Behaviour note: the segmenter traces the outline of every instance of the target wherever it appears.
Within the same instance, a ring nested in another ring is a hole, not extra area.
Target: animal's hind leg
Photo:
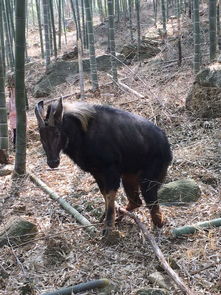
[[[144,198],[147,206],[150,211],[151,217],[154,224],[155,225],[159,227],[162,227],[164,223],[163,220],[163,216],[161,212],[157,198],[157,192],[160,185],[155,181],[150,181],[146,179],[143,179],[141,182],[141,191]]]
[[[157,194],[158,190],[162,183],[166,174],[167,168],[167,166],[163,167],[159,165],[158,166],[156,162],[154,163],[153,163],[152,167],[149,166],[147,171],[142,173],[142,175],[140,179],[140,185],[141,191],[147,206],[149,208],[152,220],[155,226],[162,227],[164,223],[163,218],[158,201],[158,197]]]
[[[122,177],[122,183],[127,197],[129,202],[128,203],[125,209],[129,211],[131,211],[141,206],[142,205],[142,201],[139,196],[139,179],[137,175],[131,174],[124,174]]]

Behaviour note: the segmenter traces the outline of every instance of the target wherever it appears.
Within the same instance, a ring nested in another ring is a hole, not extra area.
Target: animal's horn
[[[48,125],[52,127],[55,125],[54,120],[54,111],[52,106],[50,109],[50,111],[48,119]]]
[[[58,102],[54,116],[54,118],[56,122],[57,123],[61,122],[63,117],[63,99],[61,96]]]
[[[35,115],[36,115],[39,127],[40,128],[45,126],[44,117],[44,110],[43,101],[40,101],[35,107]]]

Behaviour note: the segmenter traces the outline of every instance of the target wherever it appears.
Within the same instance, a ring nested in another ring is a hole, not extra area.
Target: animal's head
[[[35,110],[35,114],[37,118],[41,141],[47,157],[47,163],[51,168],[55,168],[59,166],[60,160],[60,152],[62,148],[62,138],[61,131],[63,115],[63,103],[61,97],[57,104],[50,104],[48,107],[46,116],[44,119],[44,105],[42,100],[36,105]]]

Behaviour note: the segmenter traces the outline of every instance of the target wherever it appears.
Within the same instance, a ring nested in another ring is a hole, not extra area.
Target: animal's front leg
[[[103,235],[108,236],[114,227],[115,223],[115,206],[114,204],[118,188],[119,188],[120,184],[120,175],[117,168],[113,166],[110,166],[101,172],[97,173],[93,173],[93,175],[99,187],[101,192],[104,197],[105,203],[104,224]]]
[[[104,235],[106,236],[110,234],[115,225],[115,200],[117,192],[118,191],[111,191],[104,195],[105,199],[105,221],[104,225],[103,234]]]

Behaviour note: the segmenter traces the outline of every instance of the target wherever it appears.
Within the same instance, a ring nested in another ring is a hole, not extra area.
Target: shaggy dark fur
[[[91,173],[94,177],[105,199],[105,235],[114,225],[115,217],[114,202],[116,193],[122,181],[129,202],[127,206],[127,210],[132,210],[140,206],[142,202],[139,196],[140,191],[150,211],[154,224],[160,227],[163,225],[163,219],[159,207],[157,199],[157,191],[164,179],[169,165],[172,159],[172,156],[169,143],[165,134],[162,130],[146,119],[128,112],[107,106],[96,105],[92,106],[84,104],[84,108],[75,116],[75,110],[79,109],[77,104],[70,105],[66,107],[62,105],[62,100],[56,105],[49,106],[46,118],[43,125],[39,124],[41,139],[44,148],[46,152],[49,166],[53,168],[59,166],[59,154],[61,150],[66,154],[83,170]],[[50,124],[50,116],[54,118]],[[78,117],[80,112],[83,117]],[[87,113],[85,118],[82,113]]]

